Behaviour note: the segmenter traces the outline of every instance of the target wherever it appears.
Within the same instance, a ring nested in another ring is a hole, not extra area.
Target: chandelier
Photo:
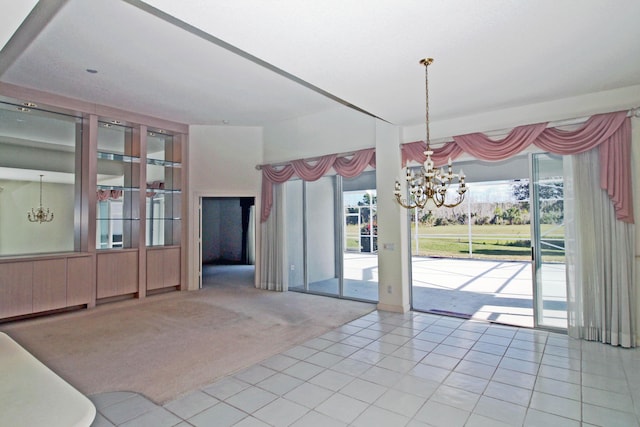
[[[430,146],[429,111],[428,66],[433,63],[433,58],[426,58],[419,61],[425,68],[426,129],[426,151],[424,152],[426,159],[419,171],[415,173],[407,166],[405,179],[409,194],[408,198],[402,198],[402,186],[400,181],[396,180],[394,193],[397,203],[406,209],[425,208],[430,200],[438,208],[443,206],[449,208],[459,205],[464,199],[467,188],[464,174],[461,169],[459,174],[453,173],[451,157],[448,161],[447,169],[441,168],[437,171],[431,157],[433,153]],[[459,183],[457,190],[451,194],[457,193],[454,198],[448,197],[450,185],[456,181]]]
[[[40,178],[40,203],[37,209],[32,208],[30,213],[29,211],[27,215],[30,222],[36,222],[40,223],[47,222],[51,222],[55,216],[53,214],[48,208],[45,210],[42,205],[42,180],[43,176],[41,173]]]

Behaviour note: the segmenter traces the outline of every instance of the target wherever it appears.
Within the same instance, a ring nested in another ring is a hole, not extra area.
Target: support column
[[[400,128],[378,120],[376,120],[376,170],[378,234],[378,256],[379,310],[398,312],[404,313],[410,310],[409,255],[409,242],[407,218],[407,212],[396,203],[394,197],[394,189],[395,179],[400,176],[401,169],[400,138]]]

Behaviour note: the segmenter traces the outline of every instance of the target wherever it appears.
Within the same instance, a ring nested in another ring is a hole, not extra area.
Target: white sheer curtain
[[[634,248],[635,232],[634,225],[617,220],[614,208],[606,192],[600,189],[599,157],[597,148],[584,153],[565,157],[565,208],[568,301],[568,334],[573,337],[627,347],[636,347],[635,312],[636,292],[635,287]]]
[[[281,184],[275,184],[273,194],[273,202],[270,215],[266,221],[262,223],[260,277],[260,282],[257,287],[267,290],[276,291],[288,291],[288,277],[285,265],[287,258],[284,199],[284,186]]]
[[[255,265],[255,205],[251,205],[249,213],[249,225],[246,240],[246,248],[247,246],[246,255],[247,253],[245,262],[250,265]]]

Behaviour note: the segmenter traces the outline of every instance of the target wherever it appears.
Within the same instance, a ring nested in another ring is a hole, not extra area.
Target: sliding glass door
[[[360,177],[345,181],[339,176],[325,176],[314,182],[296,180],[285,183],[285,190],[288,281],[290,290],[367,301],[378,301],[377,266],[377,235],[375,197],[375,173],[369,173],[364,182]],[[351,206],[353,197],[358,198],[355,207]],[[349,190],[343,192],[343,182]]]
[[[562,156],[544,153],[532,155],[531,167],[532,181],[532,249],[534,280],[534,321],[536,327],[567,329],[567,305],[566,282],[565,248],[563,164]]]

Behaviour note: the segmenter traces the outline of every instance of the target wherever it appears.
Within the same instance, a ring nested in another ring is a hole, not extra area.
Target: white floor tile
[[[296,346],[281,354],[300,360],[303,360],[309,357],[319,351],[312,348],[303,346]]]
[[[266,423],[255,418],[251,416],[250,416],[243,419],[237,423],[232,426],[234,427],[272,427]],[[178,427],[182,427],[180,426],[175,426]]]
[[[340,390],[340,393],[354,398],[370,404],[377,400],[379,397],[387,391],[387,388],[380,385],[357,378]]]
[[[490,379],[493,375],[496,369],[495,367],[488,365],[480,363],[472,362],[463,360],[458,364],[454,370],[456,372],[478,377],[486,379]]]
[[[467,348],[450,345],[446,344],[444,342],[438,345],[431,351],[434,353],[456,358],[461,359],[465,357],[469,350]]]
[[[224,403],[220,403],[202,412],[187,420],[192,425],[196,427],[209,427],[214,425],[217,427],[228,427],[247,417],[247,414]]]
[[[464,426],[470,414],[468,411],[452,407],[438,402],[428,401],[418,412],[414,418],[419,421],[426,423],[431,426],[438,427],[460,427]]]
[[[525,407],[486,396],[482,396],[479,400],[473,411],[474,413],[506,423],[514,425],[521,425],[524,420],[526,412],[526,407]]]
[[[639,426],[638,417],[631,413],[618,411],[585,403],[582,405],[583,419],[584,422],[599,426],[608,427],[620,426],[627,427],[635,427]]]
[[[495,381],[491,381],[487,386],[484,392],[484,395],[526,407],[528,406],[532,392],[530,389],[518,387]]]
[[[369,406],[351,425],[354,427],[388,427],[392,426],[397,427],[404,427],[410,420],[410,418],[388,410],[374,406]]]
[[[474,413],[472,413],[469,417],[464,427],[512,427],[516,424],[504,423],[500,421]],[[550,427],[549,425],[545,427]]]
[[[234,375],[235,378],[250,384],[255,384],[275,374],[276,371],[263,366],[255,365],[241,372]]]
[[[367,363],[363,362],[350,358],[346,358],[331,367],[332,370],[350,375],[356,376],[361,374],[369,369],[374,365]]]
[[[575,370],[556,367],[542,364],[539,370],[538,375],[542,377],[555,379],[560,381],[569,382],[576,384],[581,384],[581,375],[580,371]]]
[[[323,367],[316,365],[303,361],[302,361],[284,370],[283,373],[294,377],[306,381],[317,375],[325,370]]]
[[[446,385],[478,394],[482,394],[484,391],[489,381],[485,379],[461,373],[453,372],[445,379],[444,384]]]
[[[287,427],[307,413],[309,409],[303,406],[285,399],[279,398],[251,414],[256,418],[263,421],[272,426],[277,427]]]
[[[538,371],[540,365],[539,364],[522,360],[510,358],[505,356],[500,362],[499,367],[532,375],[537,375]]]
[[[582,401],[585,403],[626,412],[634,412],[634,406],[630,395],[617,393],[605,390],[597,389],[582,386]]]
[[[421,363],[417,364],[408,374],[428,380],[437,382],[442,383],[450,373],[450,370],[442,368]]]
[[[305,415],[293,424],[292,423],[291,427],[347,427],[346,423],[342,422],[323,414],[314,411],[310,411]]]
[[[265,390],[280,396],[288,392],[304,382],[300,379],[296,378],[283,373],[278,373],[258,383],[257,386]]]
[[[330,370],[326,370],[312,378],[309,382],[316,385],[326,388],[333,391],[337,391],[341,389],[349,383],[354,380],[354,377],[338,372]]]
[[[325,368],[329,368],[334,365],[343,360],[343,357],[333,354],[322,351],[316,353],[305,360],[306,362],[314,364]]]
[[[393,356],[387,356],[378,362],[376,366],[387,369],[397,372],[401,373],[405,373],[409,371],[418,364],[417,362]]]
[[[140,416],[122,424],[119,426],[126,427],[173,427],[182,420],[175,415],[162,407],[156,407],[156,408]]]
[[[250,387],[236,394],[225,400],[226,403],[250,414],[254,411],[264,406],[277,398],[277,395],[257,387]]]
[[[420,363],[438,367],[446,369],[451,370],[460,362],[460,359],[432,352],[426,356]]]
[[[533,391],[530,407],[541,411],[577,420],[581,420],[581,415],[580,402],[544,393]]]
[[[348,396],[343,395],[339,393],[336,393],[316,408],[316,411],[346,423],[352,423],[369,405],[361,401]]]
[[[171,402],[170,402],[164,406],[165,408],[183,419],[187,419],[211,407],[219,402],[219,400],[202,391],[196,391]]]
[[[551,427],[549,426],[558,427],[580,427],[581,423],[578,421],[540,411],[530,408],[527,413],[525,420],[524,427]]]
[[[393,389],[418,396],[426,399],[430,397],[433,393],[439,387],[440,383],[432,380],[425,379],[410,375],[405,375],[393,387]]]
[[[403,376],[402,374],[394,371],[376,366],[374,366],[359,376],[361,379],[365,380],[387,387],[393,387]]]
[[[445,385],[441,385],[433,394],[430,399],[430,401],[438,402],[471,412],[482,395]]]
[[[284,355],[280,354],[267,359],[260,363],[261,365],[276,371],[282,371],[298,362],[298,359]]]
[[[537,391],[579,401],[581,398],[581,389],[580,385],[568,382],[560,381],[549,378],[542,377],[538,377],[534,389]]]
[[[301,385],[283,396],[285,398],[308,408],[313,409],[330,397],[333,393],[333,391],[327,389],[316,385],[305,382]]]
[[[403,415],[411,417],[415,415],[415,414],[426,401],[428,397],[421,397],[417,395],[404,392],[398,390],[390,389],[383,394],[374,404],[375,406]]]

